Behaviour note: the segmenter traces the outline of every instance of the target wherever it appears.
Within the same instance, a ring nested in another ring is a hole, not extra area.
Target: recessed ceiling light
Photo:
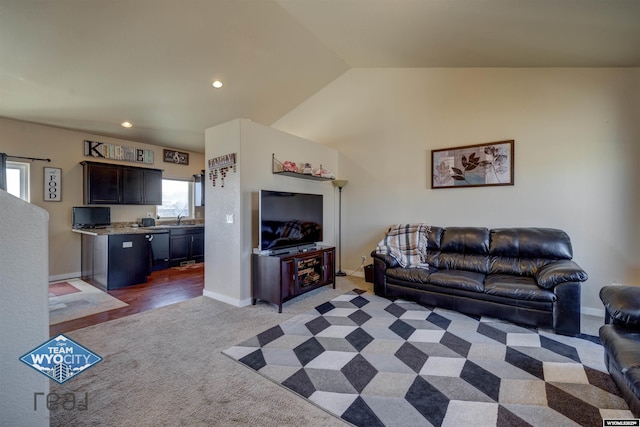
[[[213,87],[216,88],[220,88],[224,85],[223,84],[221,81],[217,80],[215,80],[212,84]]]
[[[121,123],[121,126],[126,128],[130,128],[133,127],[132,123],[128,122],[129,121],[125,121]]]

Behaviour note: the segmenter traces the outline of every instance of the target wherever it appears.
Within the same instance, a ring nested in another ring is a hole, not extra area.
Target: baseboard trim
[[[48,282],[53,282],[65,280],[75,278],[81,278],[81,272],[74,272],[70,273],[67,273],[59,275],[49,276],[48,280],[50,281]]]
[[[596,316],[604,318],[605,314],[605,310],[603,309],[599,309],[586,307],[582,307],[581,312],[582,314]]]
[[[203,291],[203,296],[223,302],[237,307],[244,307],[250,305],[252,301],[251,298],[243,300],[240,300],[205,289]]]

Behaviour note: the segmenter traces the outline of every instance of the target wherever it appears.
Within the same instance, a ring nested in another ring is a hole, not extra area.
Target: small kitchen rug
[[[129,305],[121,301],[80,279],[69,279],[71,280],[62,281],[49,284],[49,324],[53,325],[83,317],[127,306]]]
[[[228,349],[223,353],[340,418],[356,426],[421,426],[600,426],[605,418],[634,418],[606,370],[602,345],[587,339],[556,335],[547,331],[524,327],[496,319],[471,317],[450,310],[432,309],[401,300],[392,301],[358,290],[354,290],[271,328]]]

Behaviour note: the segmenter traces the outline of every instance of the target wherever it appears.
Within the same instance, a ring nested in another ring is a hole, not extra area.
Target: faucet
[[[182,217],[183,219],[184,217],[184,216],[180,214],[179,214],[177,218],[176,225],[180,225]]]

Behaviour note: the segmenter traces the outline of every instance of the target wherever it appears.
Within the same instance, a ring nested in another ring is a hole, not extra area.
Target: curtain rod
[[[51,159],[49,158],[38,158],[30,157],[16,156],[8,154],[4,154],[8,157],[16,159],[21,159],[35,161],[42,161],[51,162]]]

